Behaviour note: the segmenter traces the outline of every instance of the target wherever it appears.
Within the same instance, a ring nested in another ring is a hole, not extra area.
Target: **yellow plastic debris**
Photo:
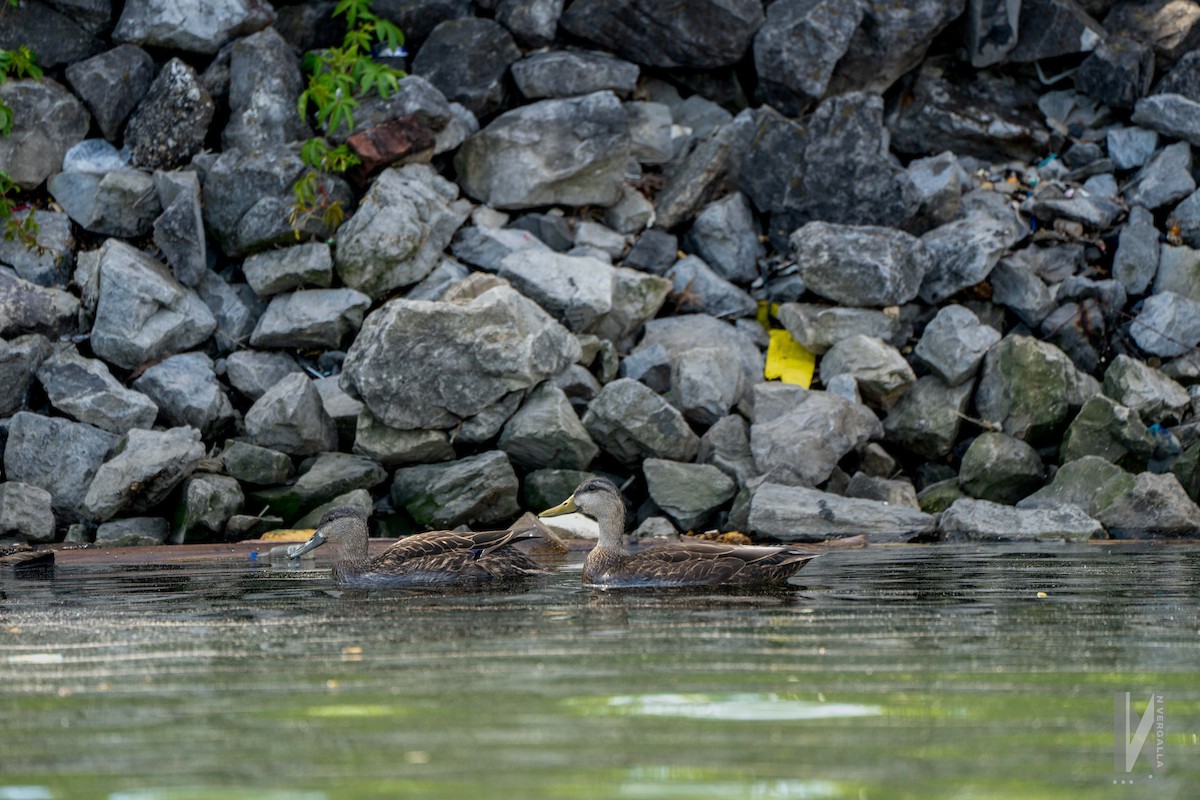
[[[815,368],[815,356],[795,340],[788,331],[781,329],[771,329],[769,333],[770,340],[767,352],[764,374],[767,379],[779,379],[783,382],[800,385],[805,388],[810,388]]]
[[[278,529],[262,534],[260,539],[266,541],[297,542],[307,541],[314,534],[314,529]]]
[[[815,355],[794,339],[787,330],[771,325],[779,308],[779,304],[759,300],[756,319],[768,331],[769,339],[764,375],[768,380],[779,379],[783,382],[799,385],[806,389],[810,387],[815,369]]]

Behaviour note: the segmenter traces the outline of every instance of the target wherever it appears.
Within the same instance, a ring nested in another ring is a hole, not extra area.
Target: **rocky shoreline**
[[[21,188],[39,227],[39,249],[0,241],[0,539],[137,544],[245,539],[277,527],[307,527],[334,502],[372,509],[376,532],[501,525],[562,500],[589,471],[622,484],[639,536],[739,530],[758,540],[816,541],[864,534],[869,542],[1200,536],[1200,198],[1191,148],[1200,145],[1200,5],[1190,0],[925,0],[909,3],[710,0],[668,5],[635,0],[376,0],[373,10],[405,30],[410,57],[387,56],[411,73],[388,98],[362,98],[348,142],[364,163],[343,176],[324,175],[319,191],[346,206],[345,221],[290,216],[301,142],[314,133],[297,114],[302,54],[341,40],[333,3],[177,0],[28,0],[0,11],[0,50],[28,44],[47,74],[0,84],[16,123],[0,144],[0,168]],[[799,346],[816,359],[811,385],[763,377]]]

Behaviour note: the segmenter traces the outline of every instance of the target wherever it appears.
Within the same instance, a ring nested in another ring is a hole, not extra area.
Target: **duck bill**
[[[577,512],[578,510],[574,500],[573,494],[562,503],[542,512],[537,517],[542,518],[564,515]]]
[[[289,553],[288,557],[292,559],[297,559],[302,555],[311,551],[322,545],[327,541],[325,536],[319,532],[315,532],[307,542]]]

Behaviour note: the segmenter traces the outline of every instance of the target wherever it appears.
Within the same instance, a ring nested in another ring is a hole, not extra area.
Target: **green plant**
[[[19,241],[30,249],[42,250],[37,240],[39,229],[32,210],[22,219],[15,218],[14,213],[18,208],[13,196],[19,189],[8,174],[0,169],[0,225],[3,229],[3,238],[7,241]],[[0,50],[0,84],[4,83],[10,76],[18,78],[28,77],[36,79],[42,77],[42,70],[36,63],[36,59],[29,47],[21,46],[14,50]],[[0,97],[0,136],[10,136],[14,123],[14,111],[4,100]],[[9,5],[16,5],[15,0],[9,0]]]
[[[307,86],[298,98],[297,109],[301,118],[307,120],[310,112],[324,135],[307,140],[301,151],[301,159],[311,169],[293,185],[294,200],[290,221],[298,239],[302,221],[319,213],[326,228],[336,228],[345,216],[340,202],[329,197],[319,173],[342,173],[361,162],[346,144],[331,145],[326,137],[344,129],[349,134],[354,128],[353,112],[359,105],[359,98],[375,93],[386,99],[395,90],[406,73],[375,61],[371,57],[372,48],[377,46],[402,54],[403,34],[394,24],[377,16],[370,10],[371,0],[340,0],[332,16],[344,16],[348,27],[341,46],[307,54],[303,66],[309,76]]]

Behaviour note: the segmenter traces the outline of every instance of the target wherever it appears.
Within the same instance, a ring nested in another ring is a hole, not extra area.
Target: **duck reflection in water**
[[[565,502],[541,513],[542,518],[581,512],[599,524],[599,540],[584,561],[583,582],[594,585],[617,587],[698,587],[745,586],[783,583],[817,555],[786,547],[732,545],[696,540],[683,541],[659,545],[635,553],[627,551],[622,542],[625,526],[625,505],[619,490],[611,481],[603,478],[590,478],[583,481]]]

